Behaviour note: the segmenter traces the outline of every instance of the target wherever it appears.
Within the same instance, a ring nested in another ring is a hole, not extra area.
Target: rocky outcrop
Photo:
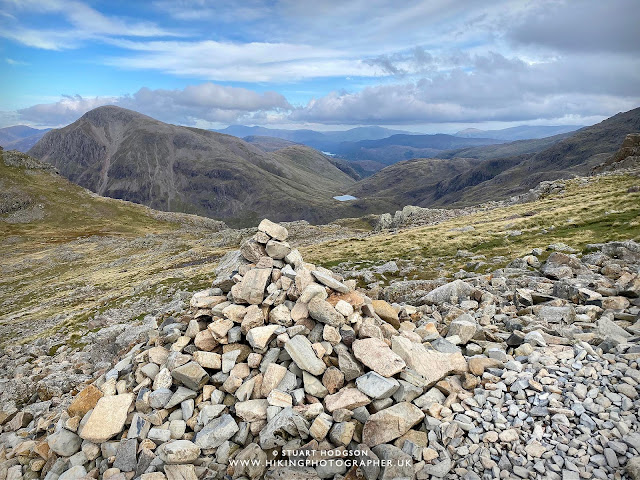
[[[593,173],[608,172],[631,169],[636,169],[640,168],[640,133],[633,133],[626,136],[619,150],[608,160],[601,165],[594,168]]]

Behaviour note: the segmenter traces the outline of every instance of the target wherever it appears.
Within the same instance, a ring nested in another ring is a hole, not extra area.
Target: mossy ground
[[[640,192],[628,192],[629,187],[640,183],[637,177],[617,175],[604,177],[592,177],[586,183],[579,179],[567,181],[564,193],[547,197],[531,203],[515,205],[448,220],[435,225],[408,229],[393,233],[384,233],[363,238],[352,238],[311,245],[301,250],[308,261],[330,266],[346,262],[364,261],[378,263],[391,260],[404,259],[423,266],[422,276],[429,279],[443,272],[443,267],[454,272],[463,267],[469,260],[455,255],[459,250],[466,250],[489,258],[502,256],[511,259],[527,254],[533,248],[561,242],[578,249],[584,248],[587,244],[629,239],[640,240]]]
[[[216,261],[227,249],[212,246],[208,239],[216,231],[202,218],[199,226],[198,220],[186,215],[170,214],[160,217],[148,208],[126,202],[98,197],[50,172],[7,166],[0,161],[0,181],[3,187],[29,198],[29,208],[40,208],[45,212],[41,219],[32,220],[24,210],[3,215],[0,224],[1,269],[0,282],[0,323],[1,343],[26,342],[39,337],[57,334],[81,335],[89,319],[110,309],[120,307],[143,296],[164,295],[169,298],[176,290],[194,290],[208,286]]]
[[[162,298],[169,302],[178,291],[194,291],[210,285],[218,258],[236,245],[244,233],[227,230],[221,233],[205,219],[179,214],[162,214],[132,203],[98,197],[49,172],[7,166],[0,162],[0,187],[15,192],[28,199],[29,208],[41,206],[45,214],[40,219],[20,218],[14,211],[0,217],[0,343],[28,342],[41,337],[65,338],[74,344],[82,345],[82,335],[92,329],[90,320],[118,309],[125,309],[141,301]],[[622,239],[640,239],[640,193],[628,193],[629,186],[640,184],[638,177],[618,176],[592,178],[586,185],[578,180],[567,182],[566,193],[528,203],[452,219],[436,225],[403,230],[393,233],[371,234],[374,217],[344,219],[331,225],[300,227],[291,240],[309,261],[331,267],[346,261],[360,269],[396,258],[414,266],[410,278],[430,278],[452,273],[465,266],[469,259],[456,256],[456,251],[464,249],[487,258],[504,257],[504,262],[527,253],[533,248],[560,241],[581,249],[587,244]],[[132,307],[130,321],[134,321],[143,313]],[[322,237],[338,239],[321,242]]]

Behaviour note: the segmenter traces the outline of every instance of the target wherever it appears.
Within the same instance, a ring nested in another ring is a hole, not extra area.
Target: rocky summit
[[[490,274],[469,275],[449,283],[398,283],[392,287],[415,299],[412,305],[370,297],[352,280],[307,262],[289,242],[286,228],[263,219],[256,234],[221,260],[211,288],[193,294],[188,313],[159,319],[134,346],[73,395],[60,392],[36,403],[3,405],[0,415],[0,480],[41,479],[49,480],[106,479],[116,480],[277,479],[559,479],[640,479],[640,344],[640,246],[632,241],[590,245],[583,255],[560,243],[537,250]],[[9,363],[9,353],[0,358],[4,369]],[[80,367],[67,365],[70,375]]]

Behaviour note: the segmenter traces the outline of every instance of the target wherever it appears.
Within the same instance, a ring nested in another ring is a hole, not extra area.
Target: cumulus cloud
[[[555,119],[570,115],[586,116],[611,114],[638,106],[640,102],[640,61],[616,56],[575,57],[548,62],[531,64],[517,58],[510,59],[496,53],[472,58],[472,69],[457,68],[409,82],[368,87],[358,92],[334,92],[310,102],[304,107],[296,109],[291,115],[292,120],[328,123],[363,124],[396,124],[495,121],[525,121],[533,119]],[[608,73],[612,70],[618,72],[614,77]]]
[[[173,90],[142,88],[133,94],[116,97],[105,97],[85,98],[78,95],[65,97],[54,103],[34,105],[17,111],[21,121],[39,125],[56,126],[67,124],[72,122],[91,109],[108,104],[116,105],[143,113],[163,121],[188,125],[202,124],[208,122],[232,123],[245,118],[249,118],[261,112],[276,112],[293,109],[284,96],[272,91],[261,93],[242,88],[217,85],[212,83],[206,83]]]
[[[25,121],[51,125],[67,124],[89,109],[110,102],[171,122],[198,125],[221,123],[319,122],[329,124],[395,124],[492,121],[541,121],[571,116],[576,119],[602,117],[640,104],[640,36],[638,0],[580,0],[538,0],[479,2],[475,0],[418,0],[400,5],[394,0],[229,0],[221,3],[204,0],[156,0],[150,3],[149,20],[105,14],[79,0],[0,0],[0,35],[34,48],[61,50],[97,43],[106,50],[86,60],[118,69],[123,76],[126,69],[185,78],[189,81],[238,82],[242,85],[270,84],[303,105],[292,106],[282,94],[206,83],[175,90],[142,88],[133,94],[116,97],[66,97],[55,103],[36,105],[18,111]],[[37,13],[56,27],[42,28],[29,20]]]
[[[37,104],[17,111],[20,121],[32,123],[35,125],[56,126],[70,123],[88,111],[94,108],[114,102],[114,97],[83,98],[79,95],[69,96],[65,95],[62,99],[57,102],[48,104]]]

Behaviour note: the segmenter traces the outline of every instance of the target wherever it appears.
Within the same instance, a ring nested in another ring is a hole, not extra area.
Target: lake
[[[333,198],[339,201],[344,201],[357,200],[357,197],[356,197],[349,195],[342,195],[340,196],[334,196]]]

